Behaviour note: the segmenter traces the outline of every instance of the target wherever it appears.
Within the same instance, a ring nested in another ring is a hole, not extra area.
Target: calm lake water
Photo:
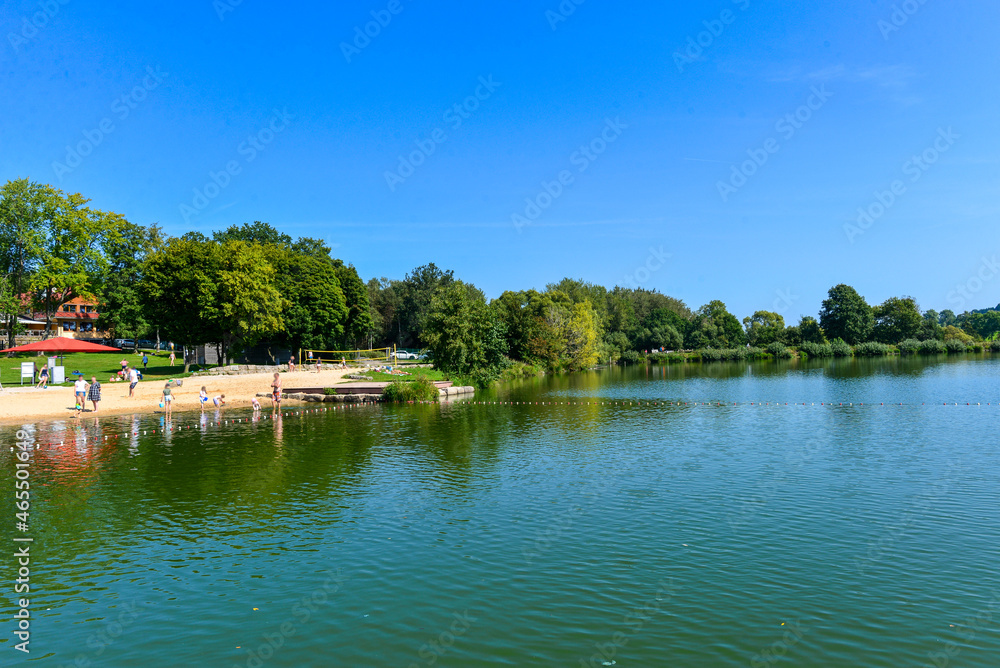
[[[20,534],[13,525],[14,427],[3,427],[2,513],[5,536],[34,536],[31,552],[31,655],[13,650],[15,558],[2,562],[0,665],[81,666],[813,666],[1000,666],[1000,358],[742,364],[618,369],[531,380],[475,401],[559,402],[552,404],[379,406],[301,413],[246,423],[249,413],[176,414],[166,435],[159,415],[33,424],[31,530]]]

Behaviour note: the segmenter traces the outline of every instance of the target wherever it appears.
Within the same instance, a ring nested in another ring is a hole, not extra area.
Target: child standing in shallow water
[[[207,390],[205,386],[203,386],[200,391],[199,395],[201,410],[204,411],[205,406],[209,398],[208,395]]]
[[[281,381],[278,373],[274,373],[274,379],[271,385],[272,389],[272,409],[273,409],[280,405],[281,397]]]

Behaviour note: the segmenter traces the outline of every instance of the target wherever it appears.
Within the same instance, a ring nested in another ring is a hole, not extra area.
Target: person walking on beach
[[[49,376],[48,364],[44,364],[39,374],[39,379],[36,388],[46,389]]]
[[[147,367],[148,361],[148,357],[146,353],[143,353],[142,362],[144,369],[144,371]]]
[[[93,412],[98,412],[98,404],[101,400],[101,384],[97,381],[96,376],[92,376],[92,380],[88,392],[88,399],[92,402],[93,408]]]
[[[289,372],[294,372],[295,370],[295,357],[291,356],[288,363],[288,368]]]
[[[123,357],[123,358],[120,362],[123,374],[128,372],[127,371],[128,363],[127,359]]]
[[[133,367],[128,370],[128,375],[130,384],[129,387],[129,396],[131,399],[134,395],[134,390],[138,382],[138,373],[137,369]]]
[[[272,389],[272,409],[274,409],[280,405],[281,397],[281,381],[278,373],[274,373],[274,379],[271,385]]]
[[[74,383],[76,402],[78,406],[85,406],[86,397],[88,385],[81,375]]]
[[[170,383],[166,383],[164,388],[162,392],[163,398],[163,405],[167,417],[170,417],[171,413],[172,401],[172,396],[171,392]]]

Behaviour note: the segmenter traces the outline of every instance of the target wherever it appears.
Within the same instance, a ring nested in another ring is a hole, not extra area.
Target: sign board
[[[65,366],[51,366],[50,381],[51,383],[56,384],[65,383]]]
[[[27,378],[32,385],[34,382],[35,367],[33,362],[21,362],[21,384],[23,385],[25,379]]]

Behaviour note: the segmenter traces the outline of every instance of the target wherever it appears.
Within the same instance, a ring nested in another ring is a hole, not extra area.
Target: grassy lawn
[[[450,380],[447,375],[437,369],[427,368],[419,368],[408,372],[412,375],[397,375],[380,372],[360,372],[366,376],[371,377],[373,381],[384,382],[389,382],[394,380],[405,381],[411,381],[416,379],[418,375],[422,375],[432,381]],[[344,379],[352,382],[356,382],[349,379]]]
[[[106,383],[111,375],[120,370],[120,362],[123,358],[128,360],[130,366],[136,366],[143,374],[143,380],[164,380],[168,378],[183,378],[189,375],[183,373],[183,363],[179,358],[173,367],[169,366],[169,352],[159,351],[157,355],[147,352],[149,359],[147,368],[143,371],[141,357],[129,352],[123,353],[75,353],[67,355],[56,363],[65,367],[67,383],[72,383],[77,378],[71,373],[79,369],[87,380],[96,375],[100,382]],[[20,380],[20,363],[33,361],[39,370],[47,362],[49,355],[40,356],[19,354],[11,359],[5,356],[0,359],[0,381],[6,387],[18,387]]]

